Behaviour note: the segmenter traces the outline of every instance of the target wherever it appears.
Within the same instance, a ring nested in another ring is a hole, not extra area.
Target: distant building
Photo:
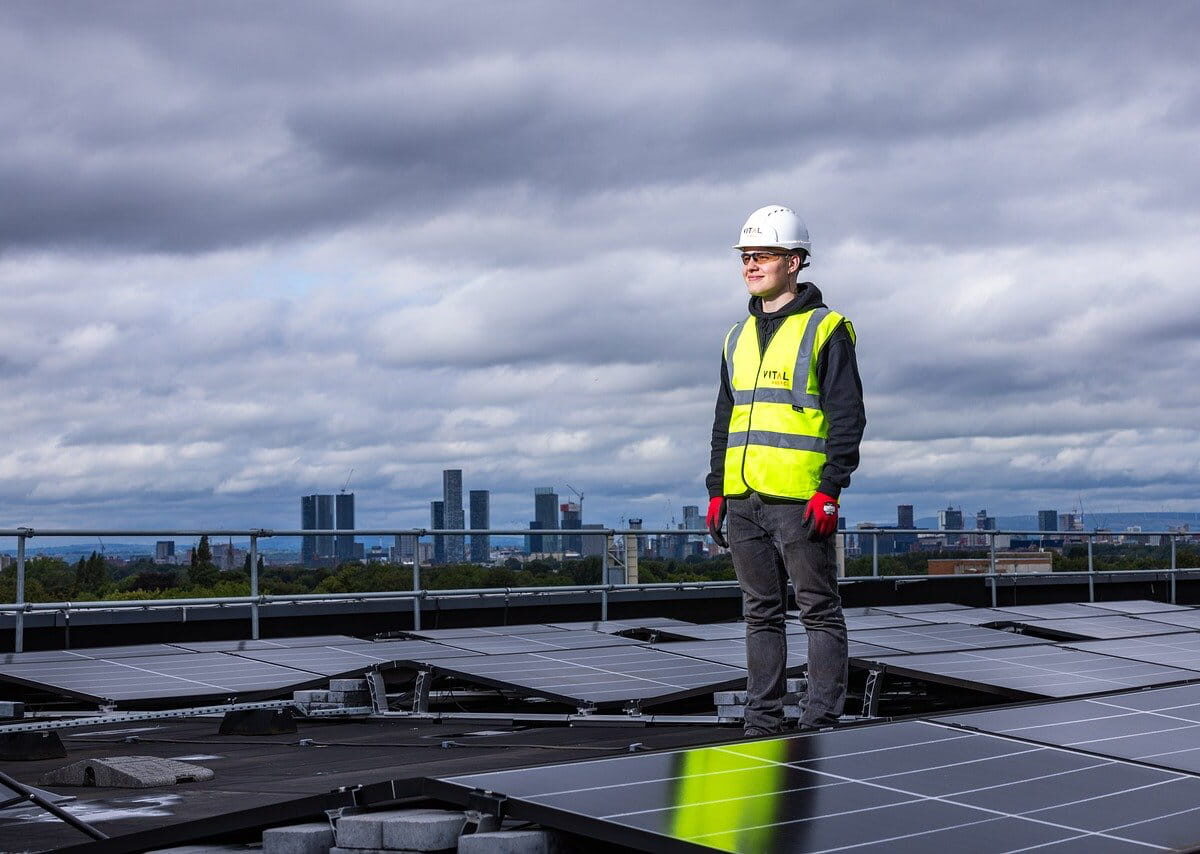
[[[335,526],[337,530],[355,530],[355,497],[353,493],[340,493],[334,496],[336,513]],[[356,548],[355,540],[353,535],[340,534],[336,537],[335,546],[335,554],[338,563],[348,562],[362,557],[361,550]]]
[[[431,506],[431,518],[430,527],[435,530],[441,530],[446,528],[445,506],[443,501],[432,501]],[[433,535],[432,563],[439,565],[446,564],[446,537],[442,535]]]
[[[688,530],[705,530],[705,525],[703,518],[700,514],[698,505],[685,505],[682,507],[683,517],[683,527]]]
[[[242,568],[244,564],[247,553],[244,549],[239,549],[230,542],[212,544],[211,549],[213,564],[222,571],[229,571]]]
[[[462,471],[457,469],[443,470],[443,498],[446,529],[460,530],[465,528],[462,483]],[[466,561],[465,537],[461,535],[448,535],[445,541],[446,563],[461,563]]]
[[[335,528],[335,496],[331,494],[315,494],[301,497],[301,530],[331,530]],[[336,557],[334,546],[335,542],[333,535],[307,535],[302,538],[301,553],[302,563],[307,566],[314,566],[326,561],[333,561]],[[351,529],[353,526],[353,497],[350,493],[350,503]]]
[[[166,541],[157,541],[155,547],[155,562],[160,563],[175,563],[175,542],[170,540]]]
[[[1059,516],[1056,510],[1039,510],[1037,513],[1037,530],[1044,532],[1057,532],[1059,530]]]
[[[568,502],[560,505],[561,517],[561,529],[566,530],[580,530],[582,526],[581,504],[573,502]],[[564,535],[562,539],[564,552],[582,553],[582,536],[577,535]]]
[[[558,516],[559,512],[559,497],[553,487],[542,487],[534,489],[535,518],[530,524],[530,529],[555,530],[559,528]],[[551,535],[530,535],[530,553],[551,553],[560,551],[558,537]],[[536,542],[537,547],[533,547]]]
[[[957,531],[963,530],[963,514],[961,509],[955,509],[948,505],[947,509],[938,511],[938,529]]]
[[[997,529],[996,517],[988,516],[986,510],[981,509],[976,515],[976,530],[981,531],[993,531]]]
[[[914,506],[902,504],[897,506],[897,523],[896,527],[904,529],[912,529],[915,527],[914,522]]]
[[[1057,531],[1068,532],[1084,531],[1083,521],[1081,516],[1073,513],[1065,513],[1058,516],[1058,522]]]
[[[490,492],[486,490],[471,490],[469,494],[470,521],[469,528],[474,530],[490,529]],[[472,535],[470,545],[470,560],[474,563],[485,564],[490,562],[490,535]]]
[[[1021,574],[1048,573],[1052,571],[1052,555],[1048,552],[1032,552],[1028,553],[998,553],[996,557],[996,572],[1003,574]],[[986,558],[973,559],[947,558],[949,559],[929,559],[928,564],[928,574],[933,575],[968,574],[987,574],[991,572],[991,560]]]
[[[606,536],[603,534],[595,534],[591,535],[585,534],[581,536],[582,546],[581,555],[586,557],[591,556],[596,556],[601,557],[605,554],[606,546]],[[582,524],[582,530],[604,530],[604,524]]]

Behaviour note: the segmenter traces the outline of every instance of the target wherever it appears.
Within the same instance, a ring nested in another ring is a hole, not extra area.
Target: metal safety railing
[[[191,530],[93,529],[38,529],[23,527],[0,531],[0,537],[16,538],[14,602],[0,605],[0,613],[14,613],[14,651],[23,651],[26,614],[44,612],[74,612],[106,610],[184,608],[203,606],[249,606],[251,639],[260,638],[260,608],[268,605],[311,602],[346,602],[376,600],[411,601],[414,628],[420,628],[423,601],[469,597],[509,597],[520,595],[588,594],[598,596],[601,620],[607,620],[610,594],[625,590],[655,590],[716,589],[737,587],[736,580],[641,583],[638,578],[639,540],[643,537],[665,537],[685,542],[703,540],[708,532],[695,529],[364,529],[287,530],[262,528]],[[147,537],[204,537],[248,538],[249,594],[245,596],[57,602],[26,602],[27,543],[32,539]],[[597,584],[431,590],[422,587],[421,539],[428,537],[462,538],[494,536],[550,537],[574,540],[604,539],[600,553],[603,583]],[[412,539],[411,590],[263,595],[259,587],[259,541],[279,537],[354,537],[385,536]],[[907,528],[869,528],[838,531],[840,552],[851,539],[860,544],[865,537],[871,538],[871,575],[865,578],[879,578],[880,537],[904,536],[912,542],[946,540],[942,545],[951,548],[981,548],[975,541],[986,538],[989,555],[988,572],[971,574],[987,577],[993,607],[997,604],[998,579],[1004,575],[997,567],[997,538],[1017,536],[1075,543],[1086,539],[1088,568],[1085,572],[1020,573],[1021,578],[1087,576],[1089,601],[1095,601],[1095,570],[1093,541],[1121,536],[1168,539],[1170,546],[1169,581],[1171,603],[1176,601],[1177,562],[1176,539],[1192,537],[1190,532],[1169,531],[1128,533],[1071,531],[1067,532],[1000,530],[990,531],[937,531]],[[929,578],[928,574],[888,575],[898,581]],[[861,581],[863,577],[843,578],[842,583]],[[1159,569],[1125,571],[1164,571]]]

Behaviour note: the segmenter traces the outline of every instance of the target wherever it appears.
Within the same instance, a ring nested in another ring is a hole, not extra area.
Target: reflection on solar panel
[[[473,652],[421,640],[400,641],[320,647],[247,651],[235,653],[239,657],[276,664],[327,676],[347,675],[367,670],[377,665],[401,661],[422,660],[426,658],[451,658],[478,655]]]
[[[581,649],[596,647],[610,647],[641,644],[638,640],[592,631],[557,631],[526,635],[515,635],[487,637],[456,638],[439,641],[440,645],[491,655],[552,650]]]
[[[875,606],[870,607],[869,611],[899,615],[934,614],[948,611],[965,610],[970,610],[970,606],[950,603],[929,603],[925,604],[918,604]]]
[[[188,641],[172,644],[183,649],[198,652],[229,652],[247,650],[257,650],[299,648],[322,646],[343,646],[372,643],[370,641],[343,635],[326,635],[249,640]]]
[[[1136,661],[1157,663],[1200,672],[1200,633],[1185,631],[1180,633],[1114,640],[1088,641],[1073,642],[1061,644],[1065,647]],[[1161,628],[1171,628],[1165,625]]]
[[[315,683],[318,679],[311,673],[219,653],[191,653],[140,658],[32,663],[0,666],[0,678],[95,702],[111,701],[116,702],[139,701],[186,697],[250,697],[277,694],[289,689]]]
[[[694,623],[663,617],[646,617],[615,620],[590,622],[586,621],[555,623],[548,624],[556,628],[566,630],[589,630],[615,634],[636,629],[653,629],[677,627],[692,627]]]
[[[1003,611],[987,608],[972,608],[963,610],[921,614],[921,619],[928,622],[941,624],[952,623],[976,625],[994,624],[1011,622],[1016,615]]]
[[[1184,627],[1156,623],[1115,614],[1110,616],[1090,618],[1077,618],[1050,620],[1019,618],[1014,623],[1034,632],[1058,639],[1107,639],[1124,638],[1190,631]]]
[[[865,656],[858,659],[859,663],[881,665],[886,672],[979,690],[1026,698],[1077,696],[1147,686],[1164,685],[1197,678],[1195,672],[1047,645],[916,655],[902,655],[887,657]]]
[[[1046,619],[1062,619],[1078,617],[1095,617],[1108,615],[1112,612],[1095,608],[1087,605],[1072,603],[1010,606],[995,609],[1007,613],[1027,617]]]
[[[1172,611],[1186,611],[1191,609],[1185,606],[1148,600],[1125,600],[1121,601],[1099,602],[1087,603],[1092,607],[1104,610],[1127,614],[1158,613]]]
[[[1195,629],[1200,629],[1200,610],[1190,609],[1185,611],[1178,611],[1163,613],[1152,613],[1140,614],[1135,618],[1152,622],[1185,627]]]
[[[1031,705],[970,714],[948,716],[939,720],[989,732],[1008,735],[1041,743],[1072,747],[1105,755],[1135,760],[1179,770],[1200,773],[1200,685],[1188,685],[1090,699]]]
[[[414,638],[432,640],[441,640],[463,638],[501,637],[515,634],[524,635],[547,632],[556,632],[561,630],[551,625],[539,624],[527,625],[433,629],[410,630],[404,633]]]
[[[919,722],[907,722],[823,733],[432,780],[432,794],[465,804],[470,793],[483,790],[505,796],[512,815],[583,834],[604,842],[658,852],[716,850],[754,852],[929,851],[1017,852],[1040,846],[1054,852],[1144,851],[1159,848],[1185,848],[1200,839],[1200,779],[1163,770]]]
[[[856,640],[893,650],[909,653],[918,653],[1033,645],[1051,643],[1045,640],[1008,632],[968,625],[950,624],[937,624],[906,628],[893,628],[852,632],[851,637]]]
[[[745,669],[703,661],[642,646],[571,650],[556,652],[487,656],[434,661],[437,671],[455,674],[477,682],[577,704],[613,705],[636,699],[646,705],[743,685],[745,680]]]
[[[53,650],[0,654],[0,664],[11,664],[45,662],[89,660],[134,657],[146,657],[164,655],[187,655],[190,651],[164,644],[148,644],[114,647],[90,647],[66,650]]]

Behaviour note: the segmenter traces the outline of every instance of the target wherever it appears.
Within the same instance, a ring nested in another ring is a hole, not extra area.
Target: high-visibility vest
[[[732,327],[725,340],[725,355],[733,396],[725,458],[723,495],[740,497],[753,491],[764,496],[807,501],[819,488],[826,457],[825,448],[828,426],[821,402],[816,363],[822,348],[837,328],[844,324],[852,342],[856,340],[853,326],[844,316],[822,307],[786,317],[770,340],[764,353],[760,347],[755,317],[751,316]]]
[[[683,752],[676,773],[668,832],[674,837],[724,851],[753,853],[777,851],[778,822],[784,819],[782,794],[787,774],[787,739],[780,738],[735,745],[698,748]]]

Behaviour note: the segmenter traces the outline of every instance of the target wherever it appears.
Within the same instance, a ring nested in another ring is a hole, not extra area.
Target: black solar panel
[[[404,633],[414,638],[439,641],[443,640],[463,638],[479,638],[515,635],[527,635],[546,632],[557,632],[562,630],[551,625],[541,624],[524,625],[435,629],[408,630]]]
[[[1147,600],[1123,600],[1121,601],[1099,602],[1087,603],[1092,607],[1125,614],[1157,613],[1173,611],[1186,611],[1191,609],[1186,606]]]
[[[188,655],[191,651],[164,644],[147,644],[113,647],[89,647],[65,650],[53,650],[0,654],[0,664],[9,664],[106,659],[134,657],[147,657],[163,655]]]
[[[997,624],[1010,622],[1018,616],[1004,611],[988,608],[971,608],[953,611],[924,613],[920,619],[933,623],[944,624],[951,623],[975,625]]]
[[[557,650],[640,645],[640,641],[615,635],[591,631],[556,631],[526,635],[514,635],[446,639],[439,641],[439,645],[490,655]]]
[[[1057,604],[1025,605],[999,607],[999,611],[1024,617],[1047,619],[1062,619],[1078,617],[1095,617],[1108,615],[1112,612],[1096,608],[1089,605],[1073,603],[1061,603]]]
[[[889,605],[885,606],[870,606],[870,611],[904,616],[909,615],[915,615],[938,614],[943,612],[961,610],[970,610],[970,606],[951,603],[928,603],[924,604]]]
[[[679,642],[654,647],[664,651],[745,669],[747,660],[745,638],[708,641],[693,641]],[[807,644],[803,636],[791,636],[788,641],[786,666],[789,672],[795,674],[807,666]],[[881,647],[859,642],[851,638],[849,645],[850,656],[859,656],[879,654],[886,654],[890,651]]]
[[[1200,672],[1200,632],[1185,631],[1180,633],[1114,640],[1067,642],[1061,646],[1135,661],[1156,663]],[[1162,624],[1161,628],[1171,628]]]
[[[117,702],[144,701],[190,697],[246,697],[276,694],[319,681],[312,673],[220,653],[190,653],[185,655],[165,655],[152,657],[29,663],[0,666],[0,678],[95,702]]]
[[[922,615],[920,619],[886,613],[875,613],[876,609],[864,608],[852,608],[842,610],[848,630],[876,629],[925,625],[931,621],[933,615]],[[788,617],[794,620],[799,620],[799,611],[788,611]]]
[[[671,639],[694,640],[716,640],[745,638],[745,625],[742,621],[729,623],[715,623],[665,627],[660,630],[660,639],[665,642]]]
[[[1137,615],[1135,618],[1151,622],[1196,629],[1200,629],[1200,610],[1194,609],[1161,613],[1146,613]]]
[[[1041,645],[920,655],[866,656],[857,659],[858,663],[882,665],[886,672],[984,691],[1025,698],[1064,697],[1106,692],[1138,687],[1164,685],[1198,678],[1192,671],[1121,659],[1050,645]]]
[[[326,676],[346,675],[367,670],[377,665],[423,658],[451,658],[473,656],[478,653],[420,640],[401,640],[386,642],[317,647],[245,651],[232,654],[245,658],[275,664]]]
[[[635,645],[630,647],[571,650],[555,652],[484,656],[433,661],[438,671],[452,673],[467,679],[529,695],[542,696],[577,704],[613,705],[636,699],[645,705],[744,685],[745,669],[672,654],[661,649]]]
[[[858,631],[851,632],[852,639],[884,648],[909,653],[922,653],[1046,644],[1050,641],[1009,632],[969,625],[951,624],[935,624],[911,627]]]
[[[1200,773],[1200,685],[1187,685],[1089,699],[1029,705],[984,712],[948,716],[939,720],[989,732],[1139,761],[1177,770]]]
[[[1036,849],[1058,854],[1186,848],[1200,840],[1200,779],[1164,770],[920,722],[907,722],[822,733],[431,780],[431,794],[465,804],[470,794],[481,790],[505,796],[512,815],[588,836],[600,842],[659,852],[716,850],[750,852],[984,852],[998,854]]]
[[[182,649],[199,652],[233,652],[247,650],[259,650],[301,648],[321,646],[345,646],[371,643],[370,641],[343,635],[325,635],[251,640],[227,640],[178,642],[172,645]]]
[[[1057,639],[1113,639],[1191,631],[1184,627],[1155,623],[1117,614],[1109,616],[1045,620],[1021,618],[1013,622],[1036,634]]]
[[[673,627],[687,628],[695,624],[666,617],[644,617],[592,622],[585,621],[557,623],[547,624],[562,630],[588,630],[614,634],[639,629],[665,629]]]

